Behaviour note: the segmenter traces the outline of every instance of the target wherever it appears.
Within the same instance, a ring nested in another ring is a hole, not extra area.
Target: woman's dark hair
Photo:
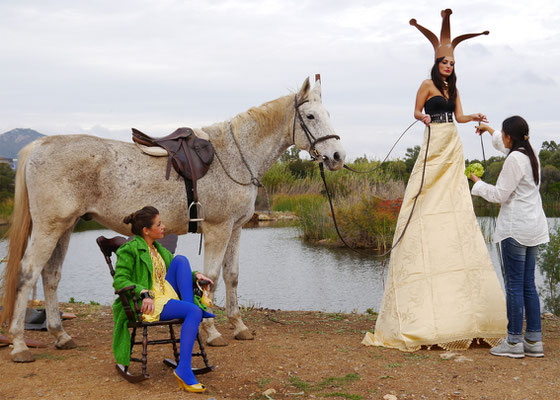
[[[436,59],[431,71],[431,78],[434,84],[439,91],[444,95],[444,80],[439,71],[439,65],[445,57],[441,57]],[[447,79],[448,87],[448,100],[454,107],[455,105],[457,93],[456,86],[456,81],[455,66],[451,74]]]
[[[129,215],[122,220],[126,224],[132,224],[131,230],[135,235],[142,236],[142,231],[144,227],[151,228],[154,220],[157,215],[159,215],[159,211],[155,207],[151,206],[147,206]]]
[[[533,176],[536,185],[539,185],[539,167],[537,158],[531,145],[529,142],[529,127],[527,122],[521,116],[513,116],[504,120],[502,124],[502,131],[512,139],[512,146],[508,155],[514,151],[518,151],[528,156],[530,160],[532,168]]]

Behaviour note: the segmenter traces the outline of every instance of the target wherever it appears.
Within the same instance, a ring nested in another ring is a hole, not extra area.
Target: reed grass
[[[390,247],[396,224],[400,203],[397,199],[402,198],[405,187],[404,182],[376,174],[359,175],[345,171],[338,171],[327,175],[327,183],[334,200],[334,208],[339,228],[346,242],[353,247],[372,248],[382,251]],[[324,191],[323,183],[314,176],[295,180],[290,183],[277,180],[274,188],[276,192],[272,197],[272,210],[294,212],[298,217],[297,225],[303,240],[313,242],[325,242],[337,245],[343,245],[337,235]],[[367,170],[370,166],[360,168]]]

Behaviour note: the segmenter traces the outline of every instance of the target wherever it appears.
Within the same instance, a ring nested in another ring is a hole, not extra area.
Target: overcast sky
[[[253,106],[284,95],[298,88],[307,76],[322,74],[323,101],[350,157],[381,158],[406,126],[412,123],[415,94],[422,80],[428,78],[434,54],[429,41],[407,22],[413,18],[439,35],[442,8],[452,8],[451,35],[489,30],[490,34],[461,43],[455,51],[458,84],[465,113],[484,112],[497,129],[505,117],[518,113],[528,120],[534,147],[539,150],[543,140],[559,140],[560,2],[556,0],[509,1],[501,0],[491,2],[470,0],[440,2],[416,0],[386,1],[287,0],[159,1],[105,0],[100,1],[4,0],[0,2],[0,133],[15,128],[31,128],[46,134],[86,133],[128,141],[132,126],[157,136],[167,134],[179,126],[198,127],[225,120]],[[474,135],[474,123],[459,125],[467,159],[481,157],[480,142]],[[395,150],[395,156],[403,157],[406,148],[422,142],[423,129],[419,122]]]

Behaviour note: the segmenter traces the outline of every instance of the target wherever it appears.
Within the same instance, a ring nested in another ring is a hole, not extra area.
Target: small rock
[[[515,376],[517,377],[513,377],[513,379],[517,381],[518,379],[519,381],[519,377]]]
[[[440,353],[440,358],[446,360],[447,360],[451,359],[459,354],[451,352],[446,352],[441,354]]]
[[[463,362],[468,361],[472,362],[474,360],[465,356],[460,356],[458,357],[453,361],[458,362]]]
[[[547,312],[545,313],[543,313],[542,316],[544,319],[553,319],[554,317],[555,316],[551,313]]]
[[[276,393],[276,390],[272,388],[270,388],[263,392],[263,395],[266,396],[272,395]]]
[[[386,400],[398,400],[398,399],[395,395],[389,394],[385,394],[387,395],[384,395],[383,399]]]

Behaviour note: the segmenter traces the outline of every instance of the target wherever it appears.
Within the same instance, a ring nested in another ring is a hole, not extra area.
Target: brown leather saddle
[[[214,154],[214,148],[210,142],[196,136],[191,128],[179,128],[169,135],[159,138],[153,138],[132,127],[134,142],[150,147],[157,146],[161,147],[168,152],[168,161],[166,169],[166,179],[169,179],[171,164],[179,175],[187,179],[194,181],[203,177],[207,172],[213,160]]]
[[[157,146],[161,147],[168,152],[168,158],[165,178],[169,179],[172,164],[177,173],[184,179],[186,188],[189,207],[190,222],[198,222],[203,220],[202,216],[198,215],[197,209],[200,208],[197,191],[197,180],[203,177],[207,172],[214,158],[214,149],[210,141],[197,137],[191,128],[182,127],[167,136],[159,138],[153,138],[132,127],[133,141],[139,144],[150,147]],[[196,223],[193,225],[189,222],[189,231],[196,231]]]

